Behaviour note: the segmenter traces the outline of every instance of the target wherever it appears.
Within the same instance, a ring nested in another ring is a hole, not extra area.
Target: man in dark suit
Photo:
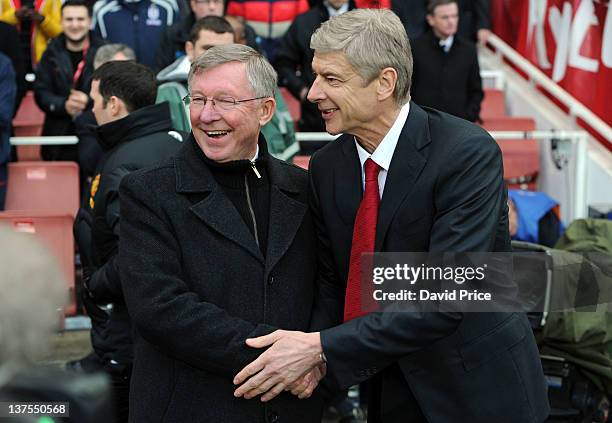
[[[473,122],[479,121],[480,106],[484,96],[477,54],[475,45],[463,38],[456,36],[459,17],[459,13],[456,0],[433,0],[429,2],[427,18],[430,30],[413,42],[414,71],[411,95],[413,101],[422,106],[427,106],[446,112]]]
[[[259,354],[244,343],[247,338],[271,333],[278,328],[308,330],[315,295],[316,245],[313,222],[307,203],[307,172],[270,156],[260,130],[273,116],[275,109],[276,72],[260,53],[247,46],[230,44],[211,48],[193,62],[188,79],[189,93],[187,99],[193,133],[175,157],[159,167],[132,173],[123,179],[120,192],[121,209],[120,268],[125,299],[134,328],[134,361],[130,391],[130,421],[260,423],[282,421],[310,423],[320,422],[323,406],[315,396],[304,402],[287,392],[268,404],[233,397],[232,377]]]
[[[246,342],[253,347],[270,347],[233,379],[238,386],[235,395],[251,398],[261,394],[265,402],[291,384],[301,384],[294,390],[307,397],[323,372],[331,383],[344,388],[370,379],[369,420],[375,422],[514,423],[543,421],[548,413],[546,386],[534,338],[524,313],[380,312],[363,315],[353,294],[363,252],[470,252],[509,251],[506,199],[500,151],[493,139],[480,128],[465,121],[409,102],[412,57],[408,40],[399,18],[388,10],[355,10],[329,20],[314,34],[310,45],[315,51],[313,69],[317,76],[308,96],[320,109],[329,133],[344,135],[315,154],[311,162],[311,209],[315,217],[318,239],[319,293],[311,328],[322,331],[308,333],[280,331]]]

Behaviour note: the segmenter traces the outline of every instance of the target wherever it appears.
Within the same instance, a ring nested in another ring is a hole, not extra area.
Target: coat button
[[[268,285],[272,285],[274,282],[274,278],[271,274],[268,278]]]
[[[274,411],[270,411],[269,413],[268,411],[268,422],[271,423],[275,423],[279,421],[279,417],[278,413]]]

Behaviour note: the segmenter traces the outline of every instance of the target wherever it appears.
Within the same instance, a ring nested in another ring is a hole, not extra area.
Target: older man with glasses
[[[223,422],[320,422],[322,407],[317,394],[306,401],[288,391],[269,403],[234,398],[233,375],[260,354],[245,344],[247,338],[271,333],[277,328],[308,330],[312,313],[316,274],[315,229],[307,204],[308,175],[300,169],[269,156],[261,129],[272,117],[275,107],[276,72],[262,56],[248,46],[233,44],[213,47],[193,62],[188,80],[188,98],[192,135],[174,158],[156,168],[136,172],[124,178],[120,192],[122,217],[119,256],[126,303],[135,328],[135,352],[130,401],[130,421]]]

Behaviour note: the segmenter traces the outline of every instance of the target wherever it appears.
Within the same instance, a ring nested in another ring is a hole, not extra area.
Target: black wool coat
[[[283,393],[265,405],[257,398],[249,400],[234,398],[233,376],[262,352],[246,346],[245,339],[267,334],[278,328],[308,331],[315,292],[316,258],[313,221],[307,205],[307,175],[303,170],[271,157],[267,158],[270,183],[270,213],[267,252],[264,257],[244,221],[213,177],[203,159],[203,155],[192,136],[172,160],[157,168],[132,173],[123,179],[120,191],[122,224],[119,251],[121,276],[126,304],[135,328],[133,368],[130,401],[130,422],[319,422],[322,415],[318,395],[308,400],[300,400],[289,393]]]

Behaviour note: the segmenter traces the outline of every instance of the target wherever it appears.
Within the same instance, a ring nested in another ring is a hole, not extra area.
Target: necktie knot
[[[378,175],[381,169],[381,167],[371,159],[369,157],[365,162],[365,181],[377,181]]]

